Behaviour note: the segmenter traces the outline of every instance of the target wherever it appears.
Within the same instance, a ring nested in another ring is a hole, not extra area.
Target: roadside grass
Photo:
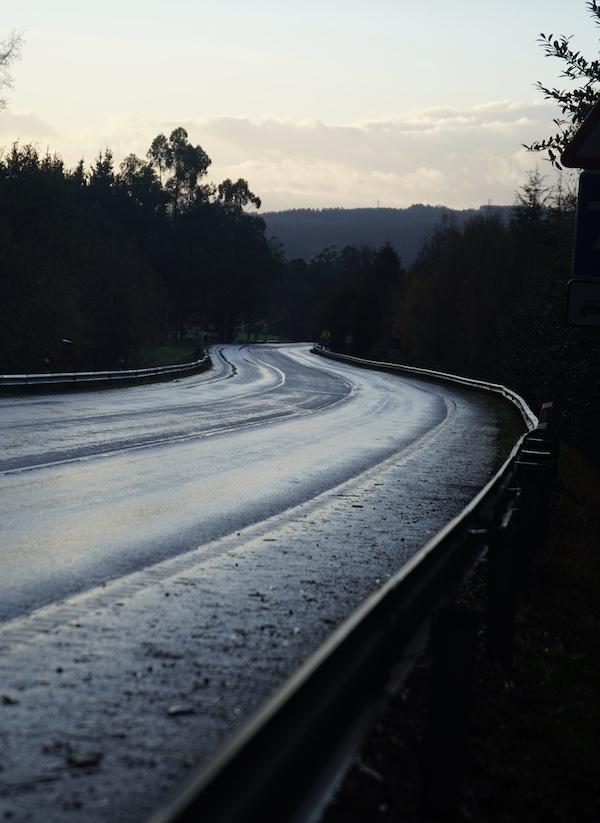
[[[600,649],[600,475],[583,455],[561,443],[559,470],[553,496],[548,541],[536,557],[530,584],[518,597],[516,616],[515,661],[512,673],[502,672],[486,660],[482,635],[470,728],[470,743],[462,805],[457,821],[484,823],[590,823],[600,821]],[[429,662],[425,655],[411,672],[403,690],[389,699],[379,720],[323,818],[326,823],[357,823],[364,820],[422,822],[419,813],[423,755],[421,742],[426,722],[429,684]],[[485,567],[481,567],[469,578],[460,599],[483,615],[485,608]],[[514,431],[500,438],[498,457],[500,464],[514,443]]]
[[[282,338],[276,335],[259,333],[255,334],[246,333],[242,334],[239,334],[235,337],[234,342],[235,344],[254,343],[277,343],[282,342]]]
[[[486,395],[496,412],[498,429],[496,448],[497,450],[493,472],[496,472],[502,465],[510,454],[518,438],[527,430],[519,410],[511,403],[500,396],[492,396]]]
[[[139,368],[148,368],[156,366],[172,365],[185,362],[190,362],[196,359],[196,343],[192,339],[178,342],[172,342],[146,347],[140,352],[139,358]]]
[[[538,821],[575,821],[583,823],[600,820],[600,783],[597,775],[600,761],[600,476],[581,454],[562,444],[547,544],[536,559],[530,589],[521,600],[516,615],[516,650],[514,675],[501,689],[493,688],[499,677],[488,666],[478,687],[473,720],[472,760],[467,780],[466,818],[491,823]]]

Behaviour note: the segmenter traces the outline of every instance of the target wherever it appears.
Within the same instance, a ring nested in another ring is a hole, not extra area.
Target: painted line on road
[[[132,445],[84,455],[9,469],[0,471],[0,476],[7,476],[23,474],[28,472],[99,459],[105,459],[136,451],[141,451],[146,449],[207,438],[257,427],[270,423],[274,424],[323,412],[327,412],[338,405],[351,399],[352,393],[330,403],[320,406],[316,409],[306,409],[290,412],[283,412],[268,418],[227,427],[223,427],[207,431],[156,439],[145,443]]]
[[[277,533],[295,520],[311,516],[344,498],[354,498],[361,493],[360,489],[385,473],[412,459],[414,454],[441,436],[458,409],[454,400],[444,397],[446,413],[441,421],[409,444],[378,463],[312,498],[254,524],[168,559],[58,602],[44,606],[28,614],[11,619],[0,626],[0,651],[6,651],[13,645],[35,641],[39,635],[53,632],[66,625],[77,627],[78,622],[98,610],[115,607],[151,586],[159,585],[170,579],[208,565],[224,554],[239,550],[256,541],[273,542],[278,540]]]
[[[312,410],[303,409],[296,412],[285,412],[256,421],[204,431],[153,439],[145,442],[68,457],[0,470],[0,476],[9,476],[64,465],[117,456],[129,452],[210,437],[250,428],[270,422],[276,422],[332,409],[339,403],[351,399],[356,390],[356,386],[334,369],[324,368],[307,359],[306,365],[329,376],[333,375],[348,389],[348,395]],[[281,381],[274,386],[244,395],[245,399],[258,397],[286,384],[286,375],[282,370],[272,364],[262,361],[246,348],[242,347],[265,369],[271,369],[278,373]],[[228,379],[238,373],[236,366],[227,359],[221,348],[218,353],[225,363],[231,368],[232,372],[224,377],[215,378],[213,383]],[[115,416],[122,417],[125,412],[116,412],[100,416],[104,420]],[[198,404],[193,404],[189,407],[176,405],[172,408],[178,412],[188,408],[197,408]],[[75,417],[68,422],[75,422],[86,420],[82,417]],[[305,365],[302,361],[289,357],[297,365]],[[328,392],[314,391],[313,395],[326,395]],[[286,352],[282,349],[275,350],[284,357]],[[39,424],[25,424],[34,428]],[[216,403],[226,402],[217,399]],[[151,410],[148,414],[157,413]],[[185,388],[196,388],[191,386]]]
[[[6,476],[63,465],[114,456],[124,453],[163,445],[208,437],[252,427],[266,423],[265,419],[228,427],[222,427],[205,432],[199,432],[156,439],[142,443],[94,452],[90,454],[83,455],[8,469],[0,471],[0,476]],[[256,357],[254,358],[264,369],[275,371],[279,376],[280,382],[267,388],[245,395],[245,399],[263,395],[286,384],[286,377],[283,371],[274,365],[265,363]],[[238,374],[238,368],[226,358],[221,348],[218,353],[232,371],[224,377],[217,378],[212,382],[219,382]],[[278,418],[289,419],[294,416],[305,416],[309,412],[302,410],[295,413],[283,413],[275,417],[268,417],[268,421],[275,422]],[[103,415],[102,419],[118,416],[123,416],[124,412],[118,412],[113,414]],[[329,408],[335,405],[338,400],[313,411]],[[187,407],[175,406],[176,411],[180,411]],[[82,416],[75,419],[75,421],[86,420]],[[190,408],[196,408],[196,403]],[[348,383],[342,378],[341,382]],[[226,401],[216,400],[217,403]],[[39,424],[27,424],[33,426]]]

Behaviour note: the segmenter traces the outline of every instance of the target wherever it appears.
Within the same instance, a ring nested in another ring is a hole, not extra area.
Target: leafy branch
[[[550,88],[538,81],[535,88],[543,94],[545,99],[558,103],[562,116],[555,118],[553,122],[557,131],[549,137],[524,146],[528,151],[546,152],[550,161],[558,170],[562,169],[557,157],[564,149],[599,97],[600,89],[600,59],[589,60],[571,47],[572,36],[547,34],[541,33],[538,41],[546,56],[560,60],[564,65],[560,76],[568,80],[582,84],[575,88],[568,89]],[[600,26],[600,0],[589,0],[586,4],[594,23]]]

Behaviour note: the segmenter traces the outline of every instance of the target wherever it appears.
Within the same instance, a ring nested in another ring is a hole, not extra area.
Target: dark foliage
[[[399,256],[391,244],[387,243],[375,252],[368,247],[356,248],[347,245],[340,253],[334,247],[327,247],[307,264],[302,258],[288,262],[280,279],[273,300],[291,339],[319,340],[325,331],[329,333],[326,341],[333,349],[364,355],[388,356],[396,318],[395,307],[399,299],[404,274]]]
[[[600,407],[597,379],[600,343],[594,330],[569,328],[566,323],[567,283],[570,277],[575,201],[573,193],[563,189],[561,182],[551,190],[545,187],[542,175],[533,171],[517,195],[508,220],[498,209],[481,209],[461,224],[448,214],[424,244],[414,264],[404,271],[393,247],[386,243],[378,250],[348,246],[340,252],[329,246],[308,263],[299,259],[287,263],[272,302],[286,322],[291,338],[319,340],[336,350],[370,358],[397,361],[503,383],[521,392],[536,409],[546,400],[555,400],[564,437],[583,444],[594,438],[595,410]]]
[[[409,274],[401,310],[404,361],[423,366],[504,383],[522,393],[535,408],[547,399],[556,401],[563,437],[589,446],[600,398],[596,376],[600,358],[600,342],[596,330],[569,328],[566,323],[567,284],[570,275],[574,220],[574,196],[559,185],[551,191],[545,190],[541,176],[534,172],[520,192],[510,221],[506,226],[493,214],[473,218],[462,228],[443,224],[428,242]]]
[[[552,165],[561,170],[557,155],[561,154],[598,98],[600,79],[600,63],[599,59],[589,60],[571,45],[571,36],[540,33],[538,40],[546,56],[560,61],[563,67],[561,77],[575,86],[568,88],[547,87],[538,81],[537,87],[546,99],[554,101],[560,109],[561,115],[553,120],[556,131],[550,137],[537,141],[525,147],[532,151],[545,152]],[[600,5],[598,0],[587,0],[586,5],[595,24],[600,26]]]
[[[130,154],[116,172],[110,150],[101,152],[88,173],[82,162],[73,170],[66,170],[59,156],[40,156],[32,146],[15,146],[0,161],[0,372],[135,366],[141,349],[150,342],[181,334],[190,325],[210,327],[227,340],[237,323],[265,309],[280,260],[265,239],[263,221],[243,211],[248,204],[261,205],[244,180],[226,180],[217,188],[201,182],[211,161],[200,146],[191,146],[184,129],[178,128],[167,138],[161,135],[154,140],[146,161]]]
[[[376,248],[389,241],[402,256],[405,265],[411,264],[416,257],[425,238],[443,217],[455,219],[459,225],[478,213],[477,209],[455,210],[442,206],[415,204],[407,208],[299,209],[263,213],[268,233],[276,235],[281,242],[289,259],[301,258],[308,261],[314,257],[326,246],[335,246],[338,250],[350,245]],[[510,206],[493,206],[491,208],[506,216]]]

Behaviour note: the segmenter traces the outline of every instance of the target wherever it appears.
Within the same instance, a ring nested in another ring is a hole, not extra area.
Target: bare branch
[[[0,90],[12,87],[12,77],[10,74],[10,69],[12,65],[20,56],[23,43],[23,36],[19,33],[13,32],[5,39],[0,42]],[[0,110],[5,107],[6,103],[5,99],[0,97]]]

